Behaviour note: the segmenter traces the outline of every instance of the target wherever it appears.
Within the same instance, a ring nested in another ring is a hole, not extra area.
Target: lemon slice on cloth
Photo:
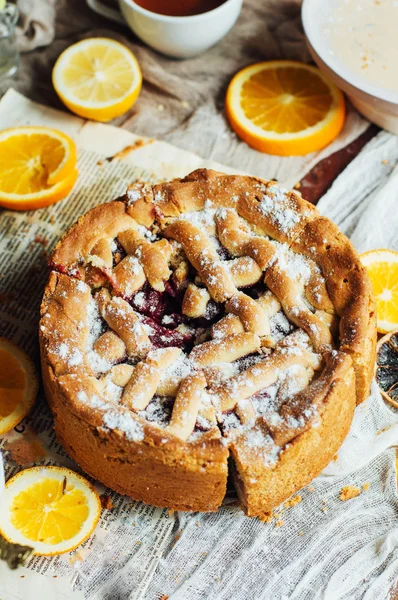
[[[370,277],[375,295],[377,311],[377,328],[380,333],[387,333],[398,329],[398,252],[385,249],[380,249],[367,252],[361,254],[361,261],[366,268]]]
[[[29,356],[22,350],[14,344],[5,338],[0,338],[0,435],[12,430],[26,415],[32,407],[36,398],[38,389],[38,380],[35,368]]]
[[[53,69],[52,78],[54,87],[62,102],[74,113],[85,118],[105,122],[121,115],[131,108],[138,96],[142,85],[142,74],[138,63],[132,52],[125,46],[113,40],[106,38],[90,38],[77,43],[66,49],[57,60]]]
[[[77,158],[76,146],[73,140],[62,132],[47,127],[20,127],[0,131],[0,206],[16,210],[28,210],[50,205],[64,198],[71,190],[77,178],[76,162]]]
[[[341,131],[345,118],[345,102],[342,92],[315,67],[295,61],[271,61],[250,65],[236,74],[228,87],[226,98],[226,112],[230,123],[236,134],[254,148],[262,152],[277,155],[303,155],[321,149],[331,142]]]
[[[81,544],[91,535],[97,524],[101,513],[100,498],[92,485],[85,479],[69,469],[52,466],[46,467],[35,467],[21,471],[7,482],[4,493],[0,499],[0,534],[10,542],[33,546],[35,555],[54,555],[71,551]]]

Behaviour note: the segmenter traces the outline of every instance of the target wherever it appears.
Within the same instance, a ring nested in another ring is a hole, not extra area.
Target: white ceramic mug
[[[221,40],[235,23],[240,13],[243,0],[227,0],[215,9],[198,15],[177,17],[158,14],[142,8],[132,0],[119,0],[120,9],[127,23],[136,35],[147,44],[159,52],[175,58],[187,58],[192,57],[206,50]]]

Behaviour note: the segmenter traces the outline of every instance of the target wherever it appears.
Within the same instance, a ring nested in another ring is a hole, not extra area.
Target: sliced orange
[[[46,467],[35,467],[21,471],[7,482],[4,494],[0,499],[0,533],[10,542],[34,547],[34,554],[53,555],[71,551],[84,542],[91,535],[97,524],[101,513],[101,505],[99,495],[91,484],[84,478],[69,469],[52,466]]]
[[[26,415],[32,407],[36,398],[38,389],[38,380],[35,368],[31,360],[27,354],[17,346],[5,338],[0,338],[0,435],[12,430]]]
[[[136,100],[140,92],[142,84],[142,74],[138,63],[132,52],[125,46],[111,39],[105,38],[89,38],[72,45],[63,52],[55,63],[52,75],[53,85],[62,102],[74,113],[85,118],[105,122],[123,114],[129,110]]]
[[[44,127],[19,127],[0,131],[0,154],[1,160],[0,181],[0,206],[16,210],[26,210],[35,209],[55,203],[65,197],[72,189],[77,177],[76,162],[77,158],[76,147],[72,139],[60,131]]]
[[[226,113],[232,127],[237,134],[252,147],[264,153],[280,155],[302,155],[321,149],[331,142],[341,131],[345,118],[345,102],[342,92],[315,67],[295,61],[272,61],[255,64],[247,67],[236,74],[228,87],[226,98]]]
[[[377,314],[377,328],[380,333],[388,333],[398,329],[398,252],[385,249],[381,249],[362,253],[361,258],[363,265],[367,268],[372,284],[376,300]]]

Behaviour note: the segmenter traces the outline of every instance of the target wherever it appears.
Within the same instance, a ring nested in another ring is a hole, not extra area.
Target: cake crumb
[[[368,491],[370,487],[370,483],[369,482],[365,482],[362,486],[362,488],[364,491]]]
[[[164,594],[158,599],[161,600],[168,600],[169,596]]]
[[[307,487],[308,491],[312,491],[311,492],[315,491],[315,488],[313,486],[309,486]]]
[[[176,542],[180,539],[182,534],[182,530],[181,529],[177,531],[175,535],[174,541]]]
[[[349,485],[342,488],[340,492],[339,499],[343,501],[346,501],[356,497],[360,495],[362,490],[358,487]]]
[[[109,495],[103,494],[105,495],[100,496],[101,505],[103,509],[110,510],[113,508],[113,503],[111,498]]]
[[[390,161],[386,159],[384,159],[383,161],[382,159],[382,164],[387,165],[388,165]]]
[[[376,435],[379,435],[390,429],[390,426],[385,426],[385,427],[377,431]]]
[[[168,512],[169,515],[173,515],[176,511],[173,509],[169,509]]]
[[[294,185],[294,189],[299,189],[301,188],[301,184],[302,183],[298,182]]]
[[[303,536],[303,531],[299,531],[298,534],[299,536]]]
[[[48,244],[48,240],[43,236],[39,235],[36,235],[34,238],[33,242],[45,246]]]
[[[268,513],[267,513],[259,517],[259,520],[265,523],[270,523],[274,517],[274,513],[272,512]]]
[[[328,509],[325,505],[321,510],[323,511],[321,512],[327,513]]]
[[[286,523],[282,520],[277,520],[275,524],[277,528],[278,527],[281,527]]]
[[[302,502],[302,498],[300,495],[296,495],[287,500],[284,504],[285,509],[286,508],[290,508]]]

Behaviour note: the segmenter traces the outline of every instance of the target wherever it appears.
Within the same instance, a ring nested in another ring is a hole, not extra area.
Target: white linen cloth
[[[357,408],[352,428],[337,457],[313,483],[301,492],[302,503],[284,511],[280,518],[285,523],[278,528],[274,523],[265,524],[228,509],[210,515],[178,515],[179,540],[162,559],[145,597],[149,600],[159,600],[164,593],[171,600],[316,600],[386,600],[398,579],[398,504],[396,470],[396,447],[398,443],[398,411],[388,408],[374,384],[370,398]],[[380,247],[398,248],[398,137],[381,131],[339,177],[317,206],[321,212],[334,220],[353,241],[360,252]],[[369,482],[369,489],[356,498],[344,502],[339,499],[340,488],[347,485],[361,486]]]

